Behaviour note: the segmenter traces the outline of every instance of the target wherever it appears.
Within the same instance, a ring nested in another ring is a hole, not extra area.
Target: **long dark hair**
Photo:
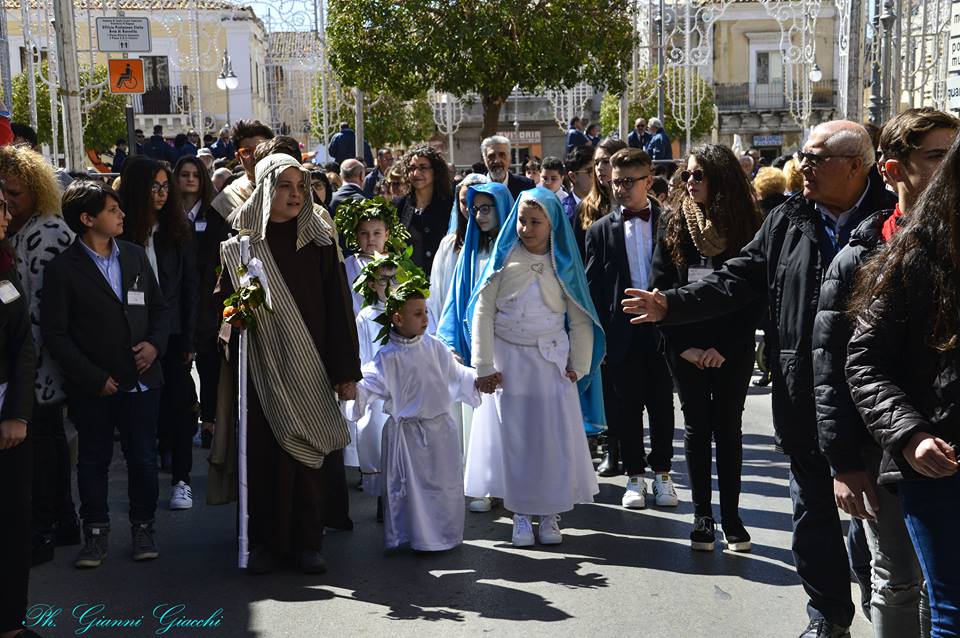
[[[433,201],[439,198],[446,199],[452,198],[452,179],[449,173],[449,168],[440,152],[428,145],[421,145],[411,148],[404,156],[402,162],[405,177],[409,180],[409,162],[415,157],[422,157],[429,161],[433,170]],[[409,196],[415,196],[412,191]]]
[[[737,254],[754,236],[762,223],[762,216],[757,206],[753,188],[747,180],[737,158],[728,147],[711,144],[705,144],[691,148],[687,157],[694,157],[703,173],[708,186],[707,205],[703,207],[705,218],[715,224],[720,234],[726,241],[726,248],[720,258],[724,260]],[[691,199],[685,185],[680,182],[671,203],[672,212],[667,222],[666,239],[674,264],[685,265],[684,247],[692,242],[682,209],[686,201]]]
[[[944,352],[957,348],[960,331],[960,241],[960,186],[960,136],[958,136],[929,184],[910,211],[904,227],[898,232],[858,270],[849,306],[849,314],[853,319],[866,318],[873,302],[889,303],[892,298],[909,292],[928,306],[917,308],[917,314],[928,314],[929,326],[928,344],[937,351]]]
[[[610,212],[612,202],[609,189],[600,183],[596,175],[596,171],[592,170],[592,189],[582,200],[577,211],[577,220],[583,230],[587,230],[594,222]],[[621,149],[627,148],[627,144],[621,140],[608,137],[601,141],[594,152],[594,158],[596,155],[596,151],[601,149],[611,156]],[[589,165],[592,167],[596,164],[592,161]]]
[[[190,230],[184,214],[180,209],[181,205],[174,177],[168,165],[145,157],[138,156],[125,162],[118,193],[125,216],[124,229],[121,238],[145,247],[152,231],[151,221],[154,217],[159,226],[156,236],[157,246],[173,248],[181,245],[188,239]],[[155,213],[152,211],[151,190],[156,175],[161,171],[165,172],[170,185],[166,202],[163,208]]]
[[[191,164],[197,168],[200,183],[199,200],[201,203],[201,210],[206,210],[209,206],[215,195],[213,185],[208,171],[203,162],[194,156],[183,156],[177,162],[173,170],[174,177],[178,174],[184,164]],[[190,212],[185,210],[184,213]]]

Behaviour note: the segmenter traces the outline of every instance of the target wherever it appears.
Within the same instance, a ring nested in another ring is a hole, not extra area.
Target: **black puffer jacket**
[[[821,288],[813,335],[813,363],[817,421],[820,449],[828,460],[834,474],[865,469],[862,451],[876,444],[866,429],[853,401],[846,380],[847,347],[853,332],[853,324],[845,314],[857,272],[865,259],[883,242],[882,226],[894,211],[886,210],[875,214],[865,220],[851,235],[848,245],[841,250],[828,268]]]
[[[738,256],[727,261],[723,268],[697,282],[676,290],[667,291],[668,313],[664,325],[692,323],[731,312],[765,297],[772,328],[770,348],[773,421],[778,449],[793,456],[817,449],[817,431],[813,392],[812,335],[822,279],[834,253],[814,203],[797,194],[768,215],[757,234]],[[856,222],[893,205],[895,198],[880,181],[871,179],[865,196],[854,216]]]
[[[900,480],[925,478],[914,470],[903,457],[903,448],[916,432],[928,432],[954,445],[960,443],[960,349],[939,353],[928,345],[935,300],[928,294],[913,288],[899,291],[896,297],[882,303],[878,301],[870,308],[869,319],[858,321],[848,348],[846,372],[853,399],[868,430],[884,451],[879,480],[881,484],[895,483]]]

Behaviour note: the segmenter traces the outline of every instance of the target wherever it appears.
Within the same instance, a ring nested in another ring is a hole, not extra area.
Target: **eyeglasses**
[[[692,171],[685,170],[680,173],[680,179],[682,183],[687,183],[692,176],[696,183],[701,183],[704,178],[704,171],[700,169],[696,169]]]
[[[165,191],[169,191],[170,186],[169,182],[160,183],[158,182],[154,182],[151,187],[151,192],[155,194]]]
[[[493,205],[487,204],[480,205],[476,205],[471,209],[475,215],[482,215],[486,216],[494,212],[495,209]]]
[[[651,175],[647,175],[642,177],[636,178],[631,177],[625,178],[620,178],[611,180],[612,185],[616,188],[628,191],[632,189],[637,182],[643,181],[648,179]]]
[[[376,278],[375,283],[378,285],[388,286],[389,285],[396,285],[398,281],[395,275],[390,277],[384,276]]]
[[[255,147],[240,147],[237,152],[239,156],[243,159],[248,159],[255,154]]]
[[[798,165],[802,165],[805,163],[811,167],[816,168],[822,164],[823,162],[832,158],[851,158],[858,157],[858,155],[843,155],[837,154],[835,155],[819,154],[801,151],[797,151],[794,156],[794,158]]]
[[[425,165],[409,165],[409,172],[413,173],[418,171],[421,172],[425,172],[432,171],[433,169],[432,165],[427,164]]]

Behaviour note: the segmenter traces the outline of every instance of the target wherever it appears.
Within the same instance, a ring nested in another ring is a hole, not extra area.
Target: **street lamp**
[[[881,101],[881,116],[885,121],[893,113],[893,103],[891,69],[892,54],[891,47],[891,36],[897,17],[893,10],[894,6],[893,0],[885,0],[883,7],[883,12],[879,17],[879,21],[883,29],[882,54],[882,78]]]
[[[815,61],[808,75],[811,82],[816,83],[821,81],[822,77],[822,73],[817,63]]]
[[[239,87],[239,81],[232,68],[232,62],[228,52],[224,49],[220,72],[217,79],[217,85],[219,89],[226,91],[227,117],[227,124],[230,124],[230,91]]]

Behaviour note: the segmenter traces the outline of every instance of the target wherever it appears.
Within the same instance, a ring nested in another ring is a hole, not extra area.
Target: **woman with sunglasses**
[[[693,550],[712,551],[716,545],[711,493],[711,440],[716,443],[721,520],[727,547],[733,551],[750,551],[751,540],[739,516],[742,456],[742,414],[754,360],[754,336],[764,305],[756,302],[733,314],[688,325],[663,328],[667,360],[675,379],[685,420],[684,446],[694,506],[694,527],[690,537]],[[652,266],[652,280],[654,289],[679,288],[718,269],[752,239],[762,222],[752,190],[735,156],[726,146],[706,145],[691,149],[666,221],[659,225]]]
[[[196,391],[190,372],[195,352],[194,339],[198,280],[193,236],[185,214],[182,209],[173,174],[165,164],[145,158],[135,158],[127,161],[118,193],[125,216],[122,238],[144,248],[168,307],[169,339],[161,360],[164,382],[158,426],[159,449],[161,457],[161,471],[171,471],[172,494],[170,500],[170,509],[190,509],[193,503],[190,476],[192,465],[192,441],[197,428]]]
[[[606,138],[598,144],[593,156],[593,182],[590,192],[581,201],[576,211],[574,222],[574,233],[580,252],[582,261],[586,262],[585,240],[587,230],[597,220],[611,212],[613,205],[613,200],[611,187],[612,171],[609,159],[618,151],[628,146],[621,140]]]

